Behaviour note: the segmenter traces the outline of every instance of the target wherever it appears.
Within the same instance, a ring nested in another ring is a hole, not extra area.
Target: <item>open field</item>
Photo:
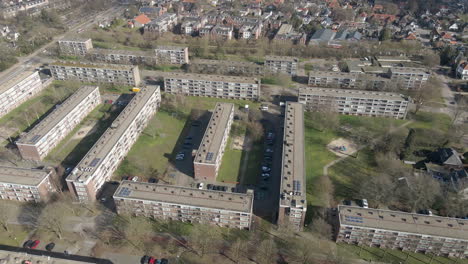
[[[338,243],[338,254],[347,254],[352,253],[353,257],[358,257],[367,261],[376,262],[382,262],[396,264],[402,263],[411,264],[456,264],[454,263],[463,264],[468,264],[468,260],[456,259],[448,258],[437,256],[427,255],[418,253],[408,252],[397,250],[377,248],[375,247],[360,246],[342,243]]]
[[[25,230],[23,226],[10,224],[8,225],[9,231],[4,230],[2,226],[0,233],[0,245],[15,246],[17,246],[21,247],[22,245],[23,239],[24,241],[28,234],[28,230]]]

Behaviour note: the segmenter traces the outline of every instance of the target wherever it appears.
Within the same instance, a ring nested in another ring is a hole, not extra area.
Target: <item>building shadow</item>
[[[86,263],[107,264],[113,264],[113,262],[109,260],[92,257],[68,254],[56,252],[51,252],[43,250],[36,250],[24,248],[8,246],[4,245],[0,245],[0,250],[8,251],[12,254],[21,253],[26,253],[30,255],[47,257],[56,258],[59,263],[61,258],[61,260],[67,260],[78,261]],[[20,263],[26,263],[25,261]],[[15,258],[17,257],[12,257]]]

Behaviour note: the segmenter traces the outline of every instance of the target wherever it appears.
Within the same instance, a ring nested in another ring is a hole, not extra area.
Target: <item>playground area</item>
[[[352,155],[357,149],[357,145],[351,141],[343,138],[339,138],[332,141],[327,145],[327,149],[334,153],[336,155],[340,157]]]

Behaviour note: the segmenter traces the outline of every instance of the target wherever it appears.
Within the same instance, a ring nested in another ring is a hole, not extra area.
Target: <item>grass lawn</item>
[[[25,240],[28,234],[28,231],[23,228],[22,226],[18,225],[13,225],[11,224],[7,227],[9,227],[9,231],[8,232],[6,231],[2,228],[0,232],[0,245],[14,246],[18,246],[21,247],[22,245],[23,240]]]
[[[233,139],[229,138],[224,155],[223,155],[221,164],[217,178],[217,181],[221,182],[234,183],[238,183],[240,180],[240,172],[243,154],[244,151],[238,150],[232,148],[232,140]]]
[[[147,127],[139,137],[135,144],[131,148],[127,156],[117,170],[114,175],[120,177],[127,175],[132,175],[145,176],[145,171],[156,170],[160,173],[164,173],[168,165],[169,158],[185,125],[186,121],[187,120],[174,118],[171,114],[160,110],[150,121]]]
[[[431,255],[427,255],[418,253],[408,252],[397,250],[386,249],[373,247],[361,246],[362,250],[361,251],[360,246],[342,243],[338,243],[338,254],[342,255],[352,253],[353,257],[358,257],[364,260],[368,261],[377,262],[392,263],[421,264],[427,264],[431,263]],[[432,261],[433,264],[453,264],[457,263],[462,264],[468,264],[468,260],[459,260],[453,259],[442,257],[435,257]]]
[[[319,180],[323,173],[323,167],[330,162],[337,158],[332,152],[328,151],[326,147],[328,143],[338,136],[334,131],[326,131],[322,132],[314,129],[312,122],[308,116],[311,113],[307,112],[305,114],[305,155],[306,171],[307,199],[308,203],[314,206],[326,206],[323,200],[324,190],[319,184]]]

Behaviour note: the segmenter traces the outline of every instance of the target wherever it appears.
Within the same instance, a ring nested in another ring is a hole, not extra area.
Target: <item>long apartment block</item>
[[[0,84],[0,117],[4,116],[24,102],[31,98],[43,89],[43,85],[37,71],[30,71],[26,70],[16,74],[15,76],[9,79],[2,80]]]
[[[176,65],[188,64],[189,60],[188,47],[168,46],[157,46],[155,50],[156,58],[157,63],[160,64],[178,64]]]
[[[327,111],[336,112],[340,114],[351,115],[379,117],[387,117],[405,120],[409,104],[409,98],[403,95],[395,93],[377,92],[372,91],[340,89],[322,88],[313,88],[309,87],[299,89],[298,101],[306,106],[307,110],[314,111]]]
[[[306,194],[306,178],[305,167],[304,138],[304,108],[301,103],[287,102],[285,112],[284,126],[283,145],[280,188],[280,196],[279,205],[278,224],[298,231],[303,229],[307,207]]]
[[[363,87],[360,78],[360,74],[356,73],[341,72],[325,71],[309,71],[308,86],[319,87],[327,87],[338,88],[353,89]]]
[[[421,89],[425,84],[428,80],[430,76],[430,72],[423,68],[401,67],[393,67],[389,69],[389,76],[391,80],[395,82],[399,85],[401,89],[406,89],[410,90],[415,89]]]
[[[189,68],[190,72],[196,73],[211,74],[229,75],[252,76],[256,76],[263,75],[264,71],[263,66],[252,62],[233,61],[217,60],[199,59],[195,59],[190,63]]]
[[[62,62],[56,62],[50,65],[51,75],[58,80],[74,80],[83,82],[102,83],[110,83],[127,85],[132,86],[137,86],[140,84],[141,80],[138,66],[110,64],[84,63]]]
[[[69,190],[75,195],[80,202],[85,202],[94,201],[104,183],[110,179],[113,173],[124,158],[160,105],[161,99],[160,90],[158,86],[148,86],[135,95],[135,96],[83,158],[66,179]]]
[[[164,78],[164,84],[165,92],[173,94],[180,94],[192,96],[198,96],[224,98],[252,100],[257,100],[260,96],[261,81],[257,78],[249,77],[226,76],[222,75],[191,74],[187,73],[167,73]]]
[[[265,59],[265,71],[271,73],[276,74],[281,73],[290,75],[294,76],[297,75],[298,65],[298,59],[294,57],[282,56],[266,56]]]
[[[63,39],[58,41],[59,50],[61,54],[67,55],[71,55],[84,56],[91,50],[93,49],[93,46],[92,41],[90,38],[86,39],[82,38],[69,38],[67,39]]]
[[[156,64],[156,56],[150,52],[140,51],[117,50],[109,49],[94,49],[88,53],[89,59],[93,61],[109,63],[114,64],[129,64],[140,65],[138,64],[152,65]]]
[[[249,190],[245,193],[235,193],[207,190],[202,190],[195,188],[139,182],[123,181],[114,194],[113,197],[118,214],[143,216],[161,219],[181,221],[191,223],[200,223],[216,225],[223,227],[243,229],[250,230],[253,214],[253,205],[254,195],[253,190]]]
[[[51,194],[56,191],[56,187],[53,183],[53,178],[56,176],[53,168],[41,169],[34,169],[15,167],[10,167],[0,166],[0,198],[6,200],[11,200],[25,202],[37,202],[48,201]]]
[[[337,242],[341,242],[392,249],[398,249],[411,252],[428,253],[440,256],[462,258],[468,258],[468,220],[435,216],[424,215],[394,211],[348,206],[339,206],[339,227],[337,237]]]
[[[20,137],[16,144],[23,159],[39,161],[46,157],[48,153],[80,123],[95,107],[101,103],[101,98],[98,86],[83,86],[58,107],[30,131],[26,134]]]
[[[199,179],[215,181],[219,170],[233,120],[234,114],[234,104],[230,103],[217,103],[211,117],[202,139],[200,146],[194,158],[194,169],[195,179]]]

